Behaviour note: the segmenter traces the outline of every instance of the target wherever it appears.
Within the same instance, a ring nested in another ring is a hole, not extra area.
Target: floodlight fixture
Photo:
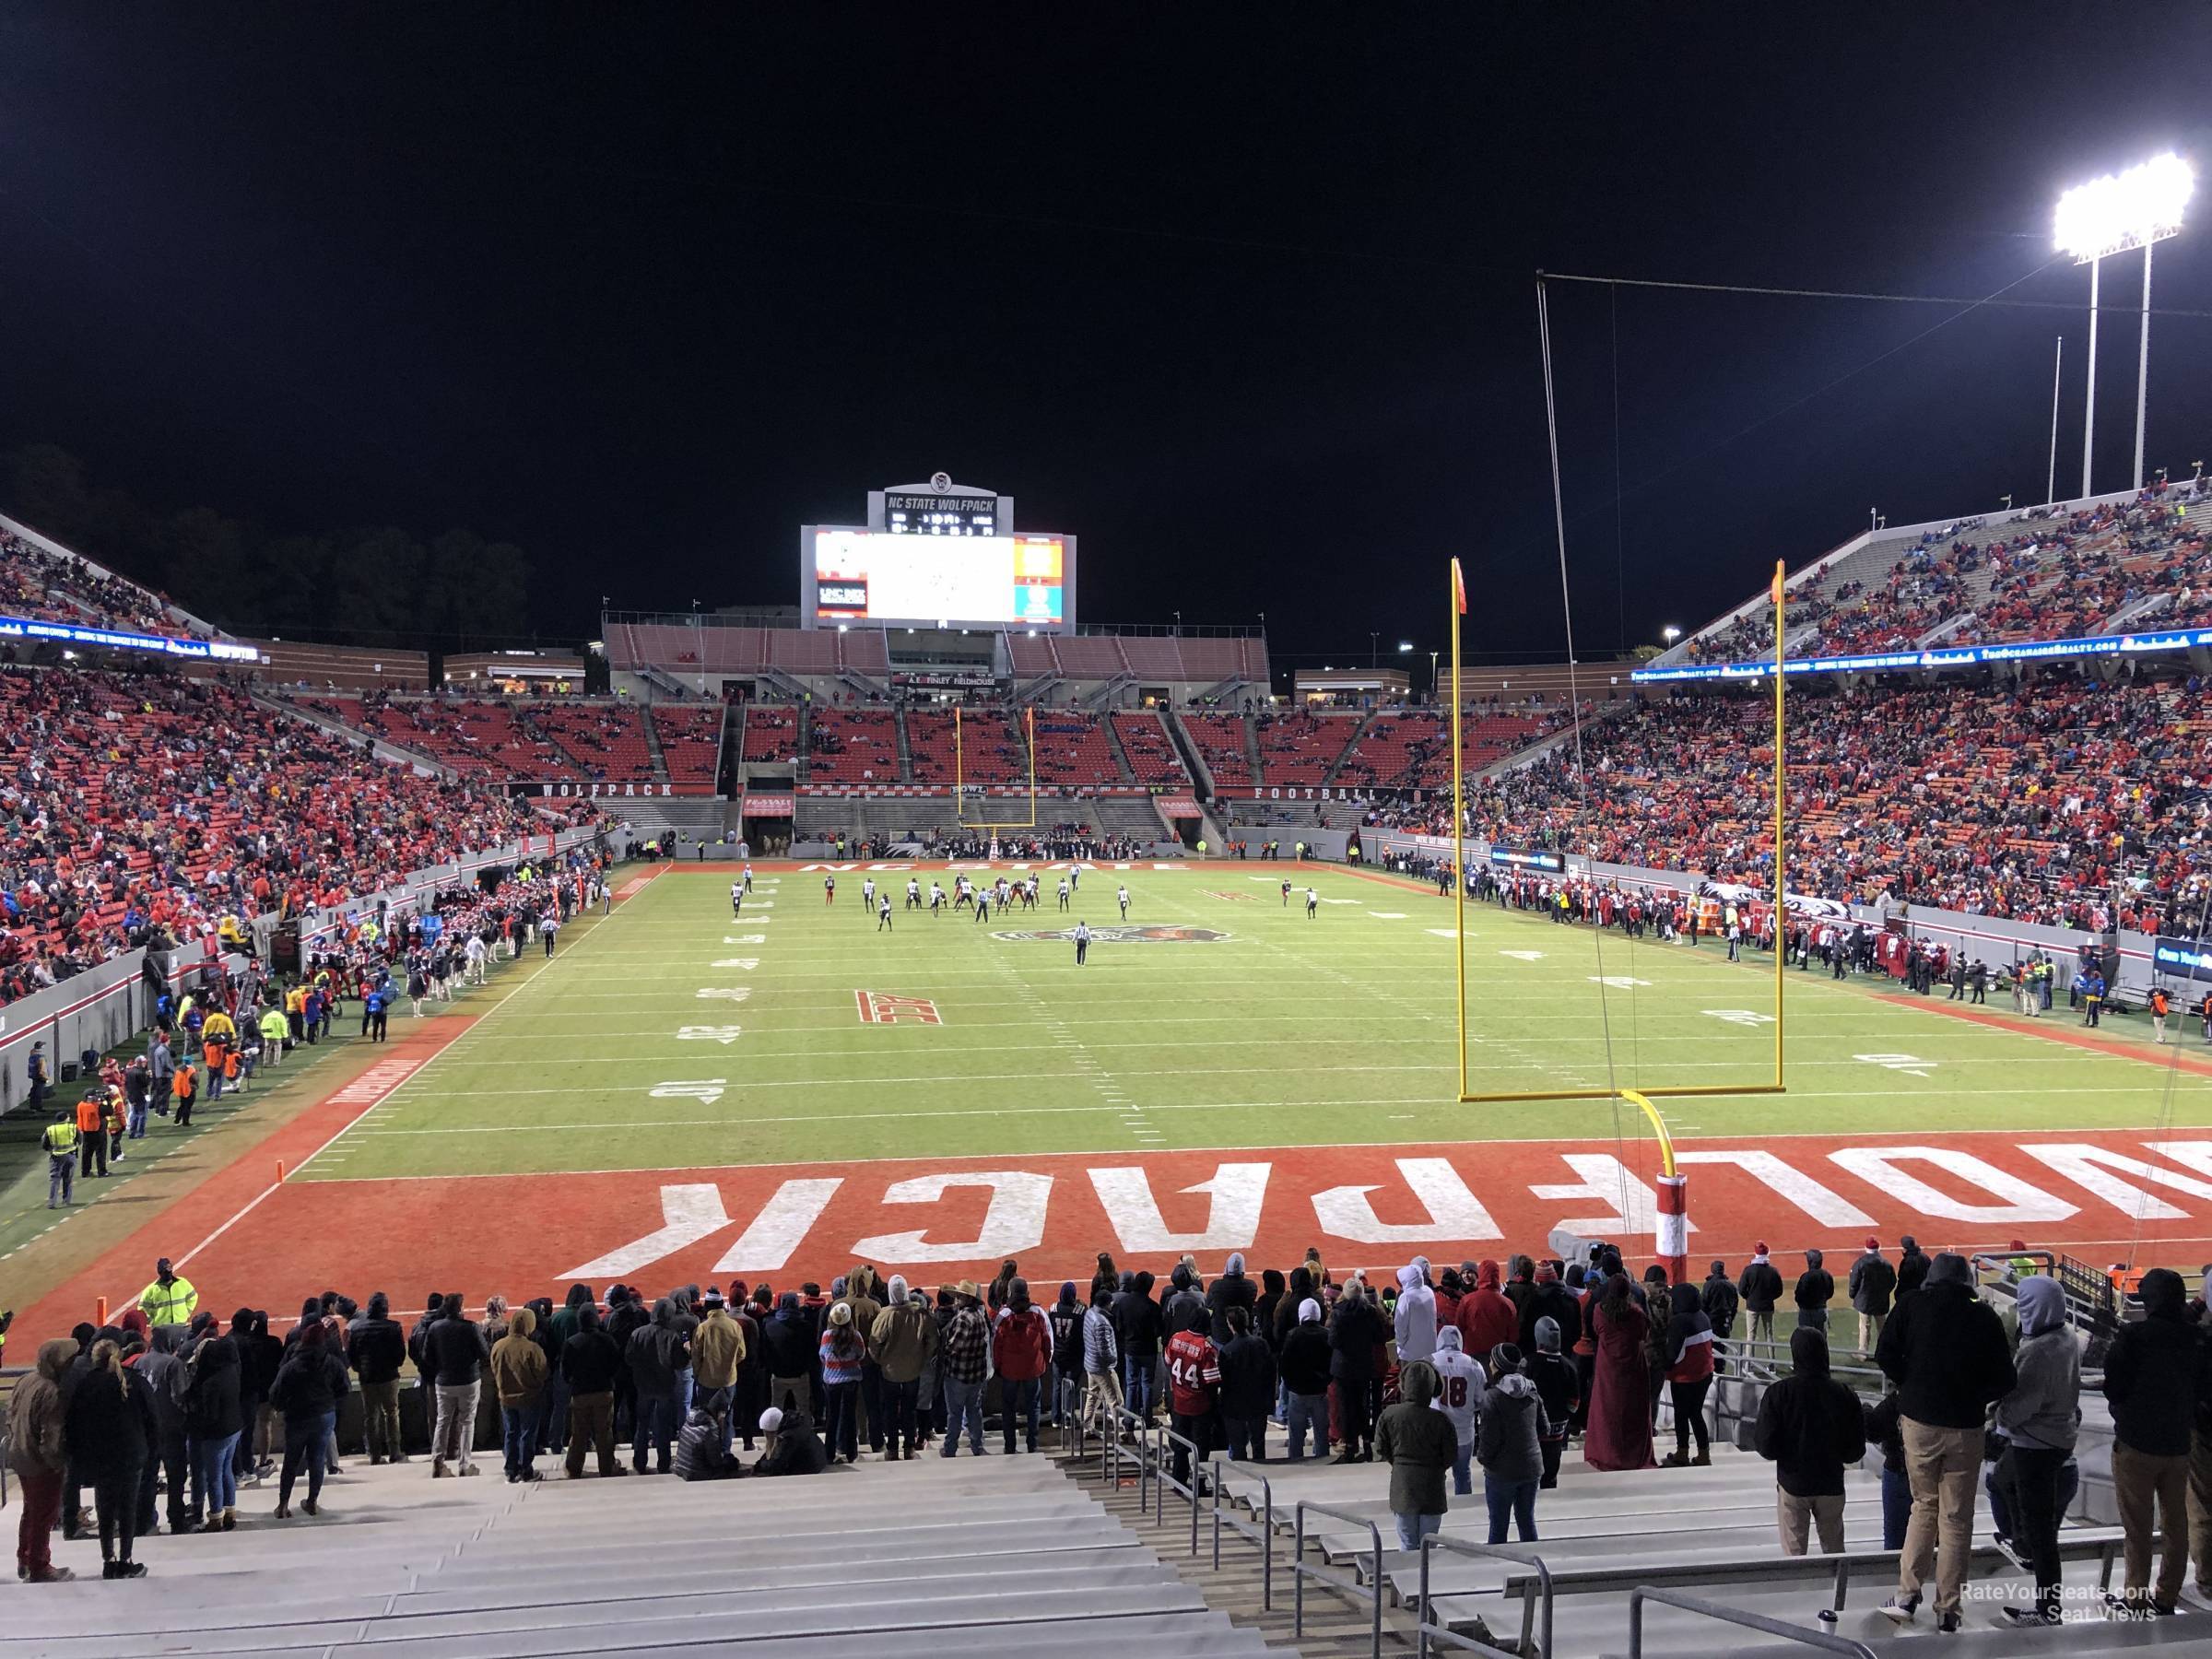
[[[2194,171],[2186,161],[2170,151],[2120,173],[2093,180],[2066,192],[2058,202],[2054,218],[2054,239],[2057,249],[2081,265],[2164,240],[2180,232],[2183,210],[2194,193]]]

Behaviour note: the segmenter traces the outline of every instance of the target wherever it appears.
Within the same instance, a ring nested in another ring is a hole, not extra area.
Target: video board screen
[[[811,568],[814,625],[862,622],[918,626],[954,625],[1059,629],[1065,627],[1071,558],[1064,537],[1052,535],[922,535],[849,529],[818,529],[814,532]]]

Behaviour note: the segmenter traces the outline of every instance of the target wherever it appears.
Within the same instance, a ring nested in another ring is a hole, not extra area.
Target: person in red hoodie
[[[1453,1320],[1462,1334],[1464,1347],[1470,1354],[1486,1355],[1500,1344],[1516,1342],[1519,1332],[1519,1315],[1512,1301],[1501,1293],[1499,1263],[1487,1259],[1478,1265],[1476,1286],[1463,1296]]]
[[[1004,1426],[1005,1453],[1015,1453],[1017,1418],[1025,1419],[1027,1451],[1037,1453],[1041,1380],[1051,1364],[1053,1349],[1049,1320],[1031,1301],[1025,1278],[1016,1277],[1009,1284],[1006,1302],[998,1312],[992,1330],[993,1361],[1002,1385],[1001,1418]]]

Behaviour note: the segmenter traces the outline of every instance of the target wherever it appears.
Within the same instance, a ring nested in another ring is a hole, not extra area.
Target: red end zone
[[[380,1288],[411,1310],[430,1288],[513,1298],[555,1293],[571,1279],[665,1286],[729,1278],[824,1282],[860,1260],[925,1283],[986,1276],[1011,1255],[1034,1283],[1087,1282],[1099,1250],[1159,1273],[1187,1251],[1211,1269],[1231,1249],[1248,1252],[1256,1266],[1293,1265],[1313,1244],[1333,1265],[1395,1265],[1416,1253],[1449,1261],[1541,1250],[1553,1228],[1620,1241],[1634,1257],[1653,1249],[1652,1170],[1623,1165],[1609,1140],[913,1159],[647,1172],[286,1182],[211,1238],[209,1207],[194,1201],[30,1312],[31,1335],[66,1328],[102,1293],[116,1306],[145,1282],[153,1257],[184,1244],[206,1306],[286,1309],[327,1286],[361,1297]],[[2002,1246],[2016,1236],[2100,1261],[2188,1259],[2212,1233],[2212,1132],[2053,1135],[1812,1136],[1684,1143],[1694,1261],[1723,1257],[1736,1267],[1759,1240],[1789,1255],[1814,1244],[1849,1256],[1867,1234],[1915,1233],[1924,1246]]]

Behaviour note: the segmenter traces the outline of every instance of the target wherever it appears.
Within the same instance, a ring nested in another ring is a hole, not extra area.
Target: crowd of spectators
[[[0,997],[18,998],[136,946],[232,935],[241,918],[343,902],[390,886],[409,873],[585,818],[589,806],[571,803],[556,818],[471,782],[448,783],[374,760],[364,748],[265,708],[223,683],[55,668],[0,670]]]
[[[98,570],[77,557],[50,551],[9,531],[0,530],[0,611],[23,618],[182,637],[191,632],[170,615],[166,599],[136,584]]]
[[[1953,683],[1826,693],[1808,688],[1791,700],[1787,744],[1794,891],[1859,902],[1897,901],[2061,925],[2194,928],[2205,890],[2199,851],[2212,829],[2212,687],[2194,676],[2150,682],[2097,682],[2054,670],[2009,688]],[[1585,728],[1580,773],[1571,747],[1551,749],[1528,766],[1472,785],[1468,833],[1504,844],[1564,849],[1607,862],[1759,884],[1771,865],[1771,706],[1762,695],[1711,692],[1635,706]],[[1449,833],[1449,803],[1374,810],[1370,820]]]
[[[2083,1346],[2061,1287],[2017,1241],[1993,1307],[1965,1255],[1925,1253],[1907,1235],[1894,1256],[1873,1236],[1840,1279],[1815,1248],[1787,1273],[1761,1241],[1739,1271],[1716,1259],[1700,1280],[1654,1262],[1637,1278],[1613,1245],[1571,1261],[1517,1255],[1437,1267],[1419,1254],[1394,1274],[1333,1273],[1316,1247],[1293,1267],[1252,1273],[1237,1252],[1210,1282],[1187,1254],[1159,1281],[1100,1252],[1093,1273],[1039,1300],[1013,1259],[991,1280],[922,1286],[860,1263],[829,1283],[680,1285],[655,1298],[638,1286],[575,1284],[520,1304],[433,1292],[419,1312],[394,1312],[389,1293],[309,1296],[290,1326],[243,1307],[224,1325],[168,1260],[117,1323],[44,1342],[10,1406],[11,1457],[25,1484],[18,1572],[35,1583],[72,1576],[52,1555],[51,1531],[98,1535],[105,1577],[140,1577],[135,1539],[157,1529],[220,1534],[237,1528],[240,1494],[277,1477],[274,1518],[287,1521],[302,1477],[305,1516],[319,1517],[345,1394],[360,1393],[360,1446],[371,1465],[409,1463],[420,1443],[403,1430],[402,1388],[423,1391],[430,1479],[480,1475],[479,1451],[496,1441],[507,1482],[533,1483],[555,1457],[568,1478],[670,1476],[685,1480],[815,1475],[840,1462],[1039,1453],[1047,1420],[1114,1437],[1165,1419],[1176,1480],[1204,1493],[1210,1477],[1193,1461],[1381,1463],[1399,1546],[1416,1550],[1480,1476],[1490,1544],[1537,1541],[1543,1500],[1574,1445],[1595,1474],[1710,1464],[1713,1381],[1753,1362],[1774,1374],[1759,1403],[1751,1446],[1775,1466],[1780,1552],[1842,1549],[1848,1470],[1879,1448],[1884,1547],[1900,1550],[1900,1593],[1883,1610],[1909,1621],[1931,1590],[1938,1630],[1959,1630],[1970,1533],[1985,1488],[1999,1545],[2035,1577],[2037,1599],[2004,1610],[2014,1625],[2057,1622],[2064,1587],[2057,1545],[2079,1427]],[[2141,1277],[2142,1320],[2094,1327],[2115,1441],[2112,1469],[2126,1540],[2122,1614],[2174,1613],[2192,1548],[2175,1500],[2212,1407],[2206,1298],[2187,1305],[2182,1277],[2160,1267]],[[1880,1376],[1855,1388],[1832,1373],[1838,1349]],[[2160,1573],[2151,1574],[2159,1505],[2170,1504]],[[1664,1401],[1675,1446],[1659,1457]]]

